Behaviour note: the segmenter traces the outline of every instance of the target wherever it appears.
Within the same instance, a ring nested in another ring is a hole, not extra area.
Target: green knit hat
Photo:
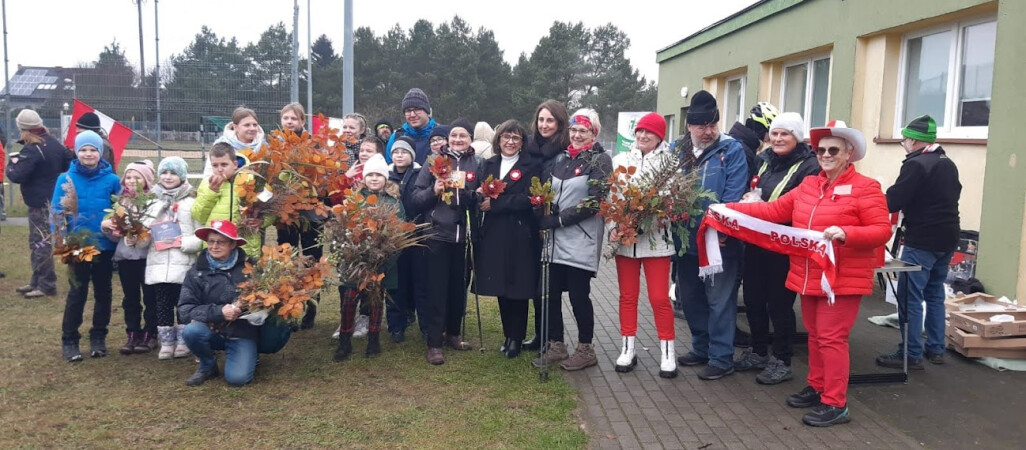
[[[924,142],[932,143],[936,141],[937,135],[936,124],[933,118],[928,115],[923,115],[914,119],[904,128],[901,131],[902,136],[919,141]]]

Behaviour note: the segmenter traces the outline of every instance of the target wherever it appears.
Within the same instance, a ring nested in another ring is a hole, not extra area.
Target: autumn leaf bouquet
[[[693,172],[684,173],[681,169],[682,165],[673,154],[661,154],[646,172],[639,172],[636,166],[620,166],[614,169],[607,181],[610,195],[599,203],[599,213],[604,219],[610,232],[604,255],[612,259],[620,245],[629,246],[639,243],[640,236],[651,230],[666,227],[686,245],[688,241],[689,227],[692,223],[691,217],[701,214],[702,200],[714,198],[714,194],[697,186],[697,175]],[[653,232],[648,239],[653,240],[660,238]],[[663,234],[662,239],[669,241],[670,236]]]
[[[538,177],[536,176],[532,177],[531,184],[529,188],[530,198],[531,204],[536,208],[542,208],[544,216],[550,214],[551,209],[554,198],[554,192],[551,184],[551,180],[546,181],[543,185]]]
[[[138,189],[132,190],[125,190],[120,196],[111,196],[112,207],[104,211],[108,213],[103,219],[109,220],[113,228],[114,235],[120,237],[133,237],[139,239],[147,239],[150,235],[150,229],[143,223],[148,217],[146,212],[156,200],[156,195],[149,193],[145,193]]]
[[[265,246],[262,251],[262,256],[255,264],[247,262],[242,272],[249,277],[238,285],[239,293],[234,305],[242,310],[244,314],[252,314],[264,311],[290,321],[302,318],[307,305],[325,285],[325,279],[330,276],[333,267],[324,260],[316,261],[311,257],[303,255],[301,250],[286,243],[276,246]]]
[[[64,193],[60,199],[61,213],[57,214],[52,214],[49,221],[52,225],[52,232],[44,233],[53,248],[53,255],[58,257],[62,263],[67,264],[85,262],[91,262],[100,252],[96,247],[95,236],[89,229],[82,229],[74,233],[70,233],[69,217],[74,217],[78,215],[78,199],[77,192],[72,181],[69,177],[62,187]]]
[[[491,174],[485,180],[480,187],[482,195],[487,198],[496,199],[503,193],[506,187],[506,183],[499,179],[495,179]]]
[[[268,143],[255,150],[247,149],[239,152],[251,161],[243,167],[236,176],[235,187],[243,217],[260,219],[261,225],[277,224],[286,225],[296,225],[317,218],[328,218],[328,209],[323,200],[349,186],[344,174],[347,168],[346,135],[339,136],[335,129],[321,129],[315,134],[306,133],[299,135],[290,130],[273,132]],[[244,235],[250,235],[259,231],[244,221],[239,232]]]
[[[332,215],[323,225],[320,241],[324,248],[328,262],[338,269],[339,283],[366,292],[371,302],[384,300],[381,287],[386,268],[404,249],[420,245],[427,236],[418,232],[428,225],[406,222],[401,218],[398,203],[380,201],[377,195],[366,195],[350,189],[343,202],[332,207]]]
[[[455,180],[453,178],[453,164],[448,157],[434,154],[428,157],[427,164],[429,170],[436,179],[444,182],[446,189],[454,187]],[[452,197],[454,193],[447,190],[442,193],[441,200],[447,204],[451,204]]]

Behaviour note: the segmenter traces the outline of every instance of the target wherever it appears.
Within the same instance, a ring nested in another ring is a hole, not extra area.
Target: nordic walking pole
[[[541,255],[541,281],[542,285],[541,290],[541,311],[536,311],[536,314],[541,314],[541,329],[538,333],[540,342],[539,351],[539,358],[543,363],[539,369],[539,382],[548,382],[549,374],[548,364],[544,364],[548,348],[549,307],[550,288],[549,290],[550,263],[551,255],[549,242],[551,230],[545,230],[542,232],[543,250],[545,254]]]
[[[482,323],[478,290],[476,284],[477,278],[476,258],[475,260],[470,228],[471,223],[470,219],[469,210],[465,213],[467,228],[467,238],[469,256],[471,263],[472,275],[472,279],[475,289],[474,288],[475,305],[477,318],[477,322],[479,334],[480,351],[485,352]]]

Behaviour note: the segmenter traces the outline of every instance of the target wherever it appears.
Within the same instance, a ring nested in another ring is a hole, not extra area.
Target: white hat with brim
[[[866,154],[866,140],[860,131],[856,129],[847,127],[844,121],[838,120],[828,122],[826,127],[813,128],[809,131],[811,144],[813,148],[819,147],[819,140],[825,137],[837,137],[842,138],[849,142],[854,148],[853,155],[851,162],[855,162],[864,158]]]

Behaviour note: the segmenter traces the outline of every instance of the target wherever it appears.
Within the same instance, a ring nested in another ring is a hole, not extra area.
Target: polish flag
[[[321,115],[317,115],[312,118],[313,128],[312,132],[316,133],[326,126],[329,128],[337,129],[341,134],[344,120],[340,118],[328,117]]]
[[[77,132],[75,125],[80,117],[85,113],[92,112],[96,114],[99,118],[101,128],[105,131],[112,148],[115,168],[116,169],[122,154],[132,134],[132,130],[126,126],[79,100],[75,99],[70,123],[64,145],[70,149],[74,149],[74,143]]]

